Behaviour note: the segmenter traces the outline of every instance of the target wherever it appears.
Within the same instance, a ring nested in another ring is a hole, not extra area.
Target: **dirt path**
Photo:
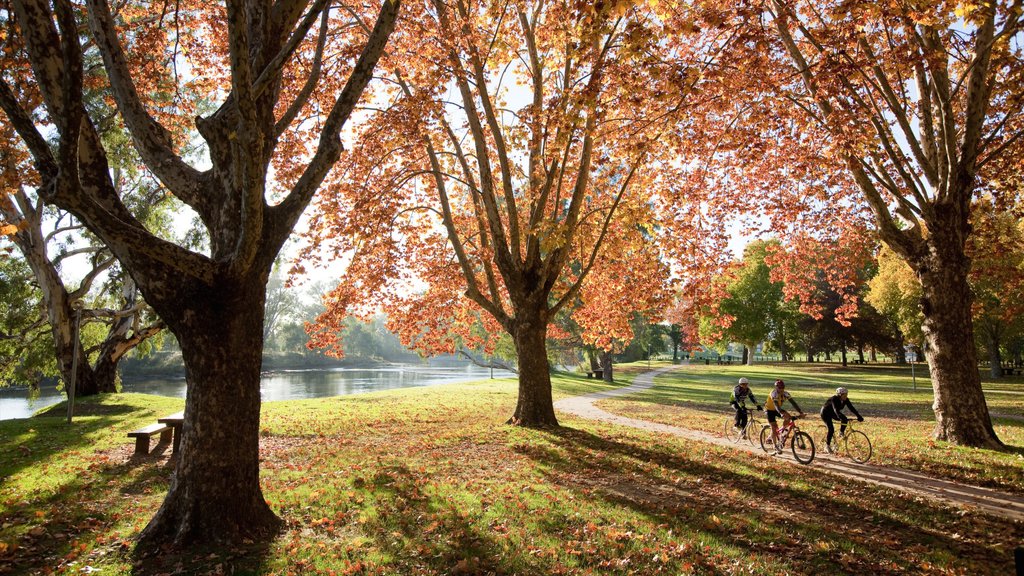
[[[817,456],[810,466],[840,475],[952,504],[963,506],[973,506],[990,514],[1024,522],[1024,498],[992,489],[967,485],[928,476],[914,471],[863,464],[857,464],[850,461]],[[675,369],[671,367],[648,372],[637,377],[632,385],[623,388],[564,399],[554,403],[557,410],[584,418],[683,437],[749,451],[768,458],[760,449],[744,444],[734,443],[710,433],[616,415],[597,408],[593,403],[599,400],[623,396],[653,387],[655,376]],[[794,465],[799,465],[790,453],[774,457]]]

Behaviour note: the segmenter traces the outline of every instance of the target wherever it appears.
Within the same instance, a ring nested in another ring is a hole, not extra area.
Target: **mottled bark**
[[[537,321],[531,322],[519,322],[513,332],[519,369],[519,387],[517,404],[514,414],[509,423],[530,427],[540,427],[559,426],[554,411],[553,405],[549,364],[546,351],[546,322]]]
[[[603,371],[603,381],[610,383],[614,382],[613,365],[613,361],[611,353],[608,351],[602,351],[601,358],[601,367]]]
[[[935,431],[936,438],[964,445],[997,448],[1002,446],[993,429],[980,379],[971,312],[972,295],[967,279],[970,263],[962,248],[963,242],[953,236],[957,233],[954,226],[934,228],[928,240],[928,249],[919,260],[911,263],[917,272],[922,286],[921,304],[924,315],[923,330],[934,393]]]
[[[238,542],[245,538],[256,540],[267,536],[279,526],[279,521],[265,501],[259,483],[259,434],[264,280],[254,278],[233,282],[224,282],[193,294],[189,302],[179,304],[189,312],[179,315],[170,325],[180,342],[186,369],[187,393],[182,438],[169,492],[162,506],[141,535],[141,544],[145,547],[170,542],[181,544],[192,542]]]
[[[266,201],[267,174],[280,133],[275,123],[284,68],[294,61],[294,49],[321,13],[326,4],[286,3],[227,2],[229,26],[216,32],[230,44],[231,93],[213,115],[197,119],[196,126],[209,148],[211,168],[200,172],[175,152],[168,130],[152,117],[134,82],[115,15],[107,0],[86,0],[90,44],[99,52],[120,117],[145,163],[168,191],[196,210],[209,232],[210,255],[197,253],[152,234],[122,200],[111,174],[104,144],[82,99],[82,30],[69,1],[17,0],[13,2],[34,76],[59,139],[56,157],[31,119],[0,78],[0,104],[33,154],[45,199],[71,212],[101,239],[132,277],[181,344],[188,381],[183,435],[171,489],[162,507],[143,533],[143,548],[221,541],[238,543],[270,533],[280,524],[262,497],[258,471],[259,380],[265,288],[272,262],[341,151],[340,134],[371,77],[397,19],[400,0],[383,1],[378,19],[344,87],[325,108],[319,143],[292,189],[274,206]]]

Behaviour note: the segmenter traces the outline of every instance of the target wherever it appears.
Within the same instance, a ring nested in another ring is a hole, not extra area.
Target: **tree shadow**
[[[21,527],[4,535],[4,540],[16,547],[16,554],[0,559],[0,574],[7,568],[16,573],[35,574],[68,565],[87,551],[79,542],[95,542],[95,535],[109,532],[123,517],[116,502],[122,498],[111,495],[113,489],[122,497],[132,497],[166,490],[172,464],[169,460],[158,466],[152,465],[159,457],[147,456],[131,458],[126,461],[110,461],[90,465],[87,471],[69,480],[46,497],[27,500],[8,508],[0,517],[0,525]],[[133,544],[127,541],[111,541],[104,544],[110,553],[126,554]]]
[[[22,470],[36,466],[59,454],[94,445],[94,434],[115,426],[131,429],[127,422],[149,416],[154,420],[159,416],[153,409],[115,403],[117,398],[112,395],[100,395],[80,402],[76,407],[75,419],[70,425],[65,422],[67,410],[65,402],[51,406],[30,418],[3,421],[2,426],[5,433],[0,438],[0,478],[13,475]],[[134,440],[125,436],[125,445],[134,444]]]
[[[753,554],[776,554],[797,573],[811,566],[825,571],[839,566],[874,573],[900,572],[918,567],[907,554],[908,549],[928,550],[941,557],[945,554],[989,563],[993,572],[1012,570],[1012,561],[990,536],[998,533],[1011,543],[1024,538],[1024,527],[973,513],[971,527],[965,527],[963,511],[949,509],[927,501],[851,483],[817,470],[774,464],[765,459],[741,464],[737,471],[733,457],[723,455],[720,460],[707,456],[711,451],[697,450],[701,458],[689,457],[660,444],[648,448],[631,441],[604,438],[583,430],[563,428],[543,432],[551,447],[520,450],[544,469],[548,481],[631,509],[682,534],[696,533]],[[579,469],[601,471],[596,481],[580,482]],[[861,550],[860,556],[847,554],[850,549]],[[596,461],[595,454],[610,455]],[[666,477],[680,478],[680,482],[668,481]]]

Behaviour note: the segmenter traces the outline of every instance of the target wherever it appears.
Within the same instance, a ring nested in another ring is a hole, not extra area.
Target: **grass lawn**
[[[274,542],[235,549],[194,549],[186,556],[170,552],[157,557],[135,558],[132,542],[162,501],[171,469],[166,452],[135,459],[126,432],[180,407],[182,401],[128,393],[78,402],[81,416],[70,429],[58,414],[0,423],[0,573],[49,573],[150,574],[562,574],[1004,574],[1013,572],[1012,552],[1024,539],[1024,525],[938,504],[796,466],[703,443],[564,417],[561,430],[539,431],[505,426],[517,396],[514,380],[497,380],[324,399],[265,403],[261,427],[262,484],[267,499],[286,525]],[[702,412],[686,403],[706,403],[708,414],[720,401],[709,386],[705,399],[676,398],[672,376],[641,405],[679,415]],[[597,390],[608,385],[562,374],[554,379],[556,398]],[[616,369],[621,386],[646,365]]]
[[[717,433],[722,429],[725,417],[733,413],[728,403],[732,388],[739,377],[747,377],[758,401],[763,403],[776,378],[782,378],[799,406],[812,415],[803,427],[813,432],[821,422],[817,415],[824,402],[839,385],[850,389],[850,400],[867,421],[857,428],[868,434],[874,446],[871,463],[919,470],[937,476],[1024,494],[1024,378],[1018,377],[983,382],[987,403],[994,416],[994,426],[998,436],[1009,448],[1004,452],[962,448],[933,440],[934,415],[931,408],[933,396],[926,368],[916,367],[917,387],[915,391],[910,368],[890,365],[846,368],[833,364],[788,363],[748,366],[684,366],[655,380],[655,388],[619,399],[598,402],[599,407],[614,413]]]

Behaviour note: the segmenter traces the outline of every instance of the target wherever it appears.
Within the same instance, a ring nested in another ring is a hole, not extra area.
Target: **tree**
[[[1024,236],[1019,218],[1010,212],[998,210],[991,198],[980,198],[972,215],[972,227],[974,231],[967,246],[972,265],[969,277],[974,298],[973,311],[980,342],[989,353],[990,377],[1002,378],[1002,361],[1001,348],[1024,328]]]
[[[734,99],[736,114],[721,113],[735,139],[717,143],[736,161],[744,152],[731,146],[742,140],[751,151],[745,183],[760,179],[755,189],[780,186],[787,200],[776,203],[789,215],[778,220],[805,228],[834,220],[810,214],[854,201],[867,208],[879,237],[914,270],[921,282],[923,327],[935,398],[935,437],[963,445],[1001,447],[992,426],[976,366],[966,245],[970,236],[971,197],[983,189],[999,194],[1004,182],[1014,181],[1024,146],[1021,98],[1021,9],[1016,2],[1003,1],[930,3],[769,0],[732,11],[709,10],[708,28],[714,35],[732,26],[736,40],[725,53],[745,73],[721,78],[721,89]]]
[[[272,341],[277,332],[281,329],[289,315],[294,313],[299,307],[300,302],[297,294],[288,284],[281,271],[279,266],[275,266],[268,282],[266,292],[265,317],[263,328],[263,340],[265,344]]]
[[[5,305],[0,312],[0,387],[17,383],[37,388],[42,378],[57,374],[50,332],[45,322],[41,321],[41,294],[33,282],[31,271],[23,260],[12,257],[5,251],[0,253],[0,299]]]
[[[346,173],[347,182],[323,198],[312,228],[321,232],[318,241],[353,259],[339,287],[329,297],[329,311],[319,319],[318,344],[338,349],[337,328],[344,316],[381,305],[404,342],[428,353],[453,351],[453,333],[470,339],[470,328],[482,320],[492,335],[507,331],[516,344],[520,394],[510,423],[539,427],[556,425],[546,348],[549,325],[562,309],[582,310],[623,296],[603,289],[596,276],[617,277],[626,290],[626,309],[600,308],[611,313],[600,319],[618,327],[659,292],[645,289],[660,282],[665,268],[651,255],[653,207],[641,194],[658,190],[655,177],[666,150],[655,143],[679,139],[670,122],[679,114],[696,72],[665,52],[691,49],[686,45],[655,42],[675,22],[659,20],[648,7],[619,2],[593,4],[564,2],[489,5],[435,0],[418,13],[394,45],[393,94],[376,121],[364,131]],[[372,222],[349,215],[347,209],[380,199]],[[642,257],[630,262],[618,256],[628,251]]]
[[[9,237],[26,261],[39,288],[44,316],[40,321],[49,327],[58,371],[66,387],[75,381],[76,395],[85,396],[117,391],[118,363],[122,357],[162,331],[163,324],[141,298],[134,281],[120,270],[109,250],[86,237],[86,246],[52,245],[72,234],[82,234],[85,228],[66,212],[49,209],[41,198],[34,198],[21,184],[0,198],[0,218],[11,230]],[[61,265],[68,257],[88,255],[91,267],[74,289],[69,289],[60,273]],[[101,323],[106,326],[106,335],[93,347],[88,347],[83,338],[90,324]],[[98,280],[105,275],[112,280],[101,295],[89,296]],[[142,202],[150,214],[156,210],[154,202]],[[8,169],[16,173],[16,167],[9,164]],[[46,222],[48,215],[52,218],[52,225]],[[77,329],[76,324],[83,325],[86,329]]]
[[[186,368],[187,396],[179,456],[167,498],[142,534],[142,546],[265,538],[280,522],[264,500],[259,484],[259,388],[266,284],[275,258],[302,212],[341,154],[340,133],[367,84],[396,20],[399,0],[385,0],[369,37],[343,31],[359,30],[324,1],[264,3],[238,0],[220,4],[175,4],[175,22],[184,26],[172,31],[143,4],[129,3],[114,14],[106,0],[88,0],[81,12],[66,0],[13,0],[4,17],[18,22],[3,54],[17,56],[0,81],[0,105],[32,160],[32,179],[43,199],[70,212],[97,235],[128,272],[180,343]],[[94,111],[86,106],[82,46],[98,51],[111,96],[141,159],[164,188],[196,212],[210,235],[208,255],[155,236],[121,199]],[[227,93],[217,110],[194,121],[209,155],[210,167],[202,171],[188,164],[179,152],[183,122],[198,101]],[[210,76],[189,79],[163,72],[183,61]],[[208,80],[225,69],[224,86]],[[328,37],[339,44],[329,53],[323,49]],[[44,138],[43,129],[55,139],[52,147]],[[88,32],[75,18],[87,17]],[[277,180],[267,180],[272,163]],[[319,141],[303,147],[310,135]],[[319,18],[319,32],[309,34]],[[316,109],[326,114],[313,121]]]
[[[794,307],[785,301],[782,282],[774,280],[767,259],[770,251],[778,247],[778,241],[754,241],[745,247],[742,261],[733,272],[722,278],[726,283],[723,297],[709,312],[716,320],[707,325],[717,324],[724,340],[742,343],[747,348],[746,359],[747,365],[753,365],[755,346],[771,338],[781,343],[781,351],[786,354],[786,332],[793,322]]]
[[[904,345],[909,342],[918,343],[924,342],[921,330],[923,319],[919,305],[920,297],[920,284],[910,267],[899,256],[883,245],[877,254],[877,273],[868,281],[865,301],[877,309],[898,341],[894,351],[897,363],[906,364],[906,355]]]

